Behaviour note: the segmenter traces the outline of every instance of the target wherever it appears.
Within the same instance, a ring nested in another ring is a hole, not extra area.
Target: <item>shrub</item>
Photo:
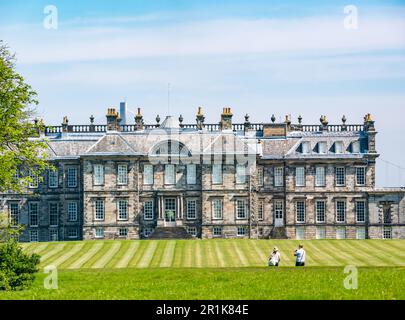
[[[20,246],[15,239],[9,239],[8,241],[0,244],[0,290],[20,290],[25,289],[31,286],[35,278],[35,275],[38,271],[38,266],[40,262],[40,256],[36,254],[25,254]]]

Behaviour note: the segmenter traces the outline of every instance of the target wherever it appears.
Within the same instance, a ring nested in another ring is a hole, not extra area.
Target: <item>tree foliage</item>
[[[31,180],[28,173],[39,176],[45,169],[49,167],[44,151],[46,146],[43,140],[38,139],[38,132],[43,129],[43,125],[41,121],[34,122],[33,120],[35,107],[38,103],[36,99],[37,95],[30,85],[26,84],[23,77],[15,71],[15,56],[11,54],[7,46],[0,40],[0,191],[13,190],[11,191],[21,192],[26,184]]]
[[[19,244],[16,239],[22,228],[21,226],[14,227],[10,225],[6,215],[4,214],[0,214],[0,290],[19,290],[27,288],[32,284],[35,278],[35,275],[38,271],[38,266],[40,262],[40,256],[36,254],[30,254],[24,253],[22,248]]]

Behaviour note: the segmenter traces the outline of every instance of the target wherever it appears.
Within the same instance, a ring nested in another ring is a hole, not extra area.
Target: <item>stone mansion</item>
[[[195,124],[184,124],[182,115],[178,119],[168,116],[162,122],[158,115],[155,123],[146,125],[139,108],[133,124],[128,124],[115,108],[107,110],[106,124],[96,125],[92,116],[88,125],[71,125],[65,116],[61,126],[44,127],[34,139],[42,139],[46,142],[48,159],[55,166],[41,177],[33,177],[24,194],[0,193],[0,210],[8,212],[11,223],[25,225],[20,241],[45,241],[98,239],[189,238],[223,238],[238,237],[253,238],[326,239],[405,238],[405,189],[376,189],[375,184],[376,159],[379,155],[376,149],[376,125],[369,113],[360,124],[346,124],[346,118],[338,125],[330,125],[326,117],[322,116],[318,125],[303,125],[301,115],[295,125],[288,116],[281,122],[274,117],[263,123],[251,123],[247,114],[244,123],[233,124],[231,108],[224,108],[218,124],[206,124],[202,108],[198,109]]]

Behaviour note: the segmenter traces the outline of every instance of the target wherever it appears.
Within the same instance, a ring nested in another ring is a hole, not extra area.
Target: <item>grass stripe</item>
[[[99,243],[94,243],[94,244],[90,249],[89,251],[88,251],[78,259],[71,264],[71,265],[66,268],[71,269],[78,269],[80,268],[95,255],[99,252],[104,245],[104,243],[102,242],[97,242]]]
[[[152,259],[149,265],[151,268],[159,267],[163,257],[167,243],[168,242],[163,240],[159,240],[158,242],[157,240],[157,246]]]
[[[236,254],[239,259],[241,267],[242,266],[248,266],[249,264],[249,263],[245,255],[238,246],[239,245],[235,242],[233,242],[233,247]]]
[[[74,245],[71,249],[58,258],[56,260],[52,261],[52,265],[56,266],[57,267],[70,258],[75,255],[83,248],[84,244],[85,243],[81,243]]]
[[[160,267],[165,267],[163,268],[171,267],[174,258],[174,254],[176,243],[176,241],[168,241],[166,245],[165,250],[163,255],[162,260],[160,264]]]
[[[142,258],[146,249],[149,244],[149,242],[147,241],[140,241],[139,244],[138,248],[135,253],[133,257],[128,264],[128,267],[131,267],[136,268],[137,265]]]
[[[34,247],[30,252],[32,255],[32,253],[39,254],[47,249],[49,245],[49,243],[45,243]]]
[[[139,268],[147,268],[149,265],[153,257],[155,251],[157,247],[157,241],[150,241],[150,242],[145,252],[142,257],[137,266]]]
[[[52,249],[43,255],[41,257],[41,265],[43,265],[47,260],[51,259],[51,258],[59,253],[65,248],[66,244],[67,243],[59,243],[61,244],[56,244]]]
[[[115,268],[126,268],[132,259],[136,252],[138,248],[140,243],[138,241],[136,242],[132,242],[127,250],[124,254],[120,261],[119,260],[115,266]]]
[[[307,253],[308,265],[320,266],[324,265],[329,266],[336,266],[341,265],[339,261],[335,259],[335,257],[322,250],[321,250],[312,242],[308,242],[304,244],[304,248],[305,248]],[[295,258],[294,256],[294,260],[293,264],[295,264]]]
[[[217,258],[219,265],[221,268],[225,267],[226,263],[225,264],[225,259],[222,251],[219,246],[218,242],[215,242],[214,244],[215,248],[215,252],[217,256]]]
[[[91,266],[91,268],[96,269],[103,268],[113,257],[119,250],[121,246],[121,242],[117,242],[113,243],[110,249],[97,261]]]
[[[194,267],[200,268],[202,267],[201,246],[201,241],[197,240],[196,242],[195,251],[195,260],[194,258],[195,263]]]

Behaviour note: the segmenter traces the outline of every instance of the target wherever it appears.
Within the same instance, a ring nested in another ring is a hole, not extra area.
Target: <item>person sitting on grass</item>
[[[296,267],[301,267],[305,266],[305,263],[306,253],[302,244],[300,244],[298,250],[295,250],[294,256],[296,257]]]
[[[278,267],[281,260],[281,256],[279,251],[277,247],[275,247],[272,252],[270,256],[268,265],[270,266],[274,266]]]

